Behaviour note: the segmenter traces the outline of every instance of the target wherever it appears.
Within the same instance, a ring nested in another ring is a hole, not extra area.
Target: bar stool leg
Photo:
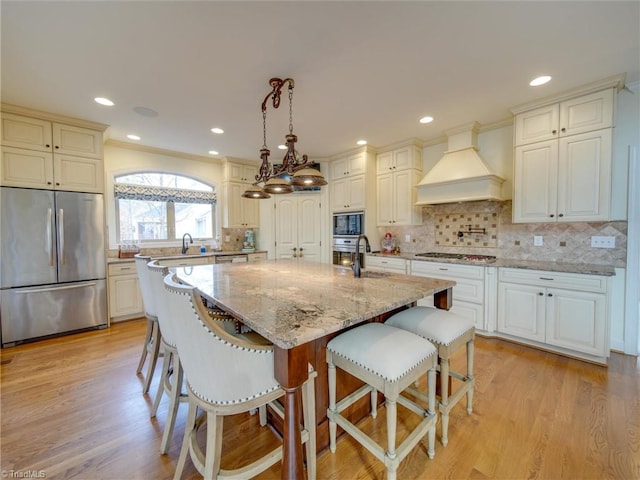
[[[147,356],[148,349],[148,345],[152,335],[153,322],[149,319],[147,319],[147,325],[144,343],[142,352],[141,357],[135,373],[140,374]]]
[[[449,395],[448,389],[449,377],[449,358],[440,358],[440,373],[441,395],[441,402],[440,408],[442,424],[442,439],[441,439],[443,446],[447,446],[448,441],[449,405],[448,397]]]
[[[329,410],[335,414],[336,412],[336,369],[334,363],[329,363],[328,368],[328,376],[329,398]],[[336,444],[337,424],[330,417],[329,422],[330,450],[334,454],[336,451]]]
[[[396,438],[397,416],[397,401],[387,398],[385,399],[387,431],[387,451],[386,455],[391,462],[384,462],[387,463],[387,480],[396,480],[396,471],[397,465],[392,461],[396,459]]]
[[[372,388],[370,400],[371,406],[371,414],[372,418],[376,418],[377,416],[377,390],[373,389]]]
[[[435,390],[436,392],[436,368],[429,370],[427,374],[428,398],[428,414],[435,417],[436,405]],[[435,445],[436,427],[436,423],[434,422],[428,433],[428,448],[427,452],[430,459],[435,458]]]
[[[474,379],[473,369],[474,371],[474,340],[472,339],[466,344],[467,350],[467,375],[468,379]],[[472,404],[473,398],[474,388],[469,388],[467,392],[467,410],[468,414],[472,414]]]

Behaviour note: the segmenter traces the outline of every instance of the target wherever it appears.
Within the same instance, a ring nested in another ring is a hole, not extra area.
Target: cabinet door
[[[297,204],[294,197],[293,196],[277,197],[275,201],[275,218],[276,240],[276,258],[284,258],[286,259],[297,258],[298,248],[297,215],[298,215]]]
[[[15,147],[48,152],[52,152],[52,132],[51,123],[47,121],[12,114],[2,113],[1,144],[7,146]]]
[[[555,222],[557,195],[558,144],[557,140],[553,140],[515,148],[514,175],[513,223],[539,222]]]
[[[245,183],[252,183],[255,181],[255,177],[258,173],[258,167],[235,163],[227,162],[227,176],[226,180],[231,181]]]
[[[54,154],[54,175],[55,189],[71,191],[97,193],[102,193],[104,189],[104,179],[103,162],[102,160]]]
[[[394,215],[393,198],[394,194],[393,181],[393,174],[391,173],[377,176],[377,225],[384,226],[392,225],[394,220]]]
[[[259,228],[259,200],[241,197],[243,228]]]
[[[597,356],[606,356],[608,351],[608,343],[606,337],[606,297],[602,294],[598,294],[565,290],[547,289],[546,317],[546,343],[557,346]]]
[[[560,103],[560,136],[571,135],[612,127],[613,125],[613,111],[614,89],[610,89],[583,96]]]
[[[348,199],[347,208],[351,210],[361,210],[365,208],[365,178],[363,174],[358,176],[349,178],[348,181],[347,193]]]
[[[242,183],[230,182],[225,182],[224,187],[226,205],[224,209],[223,224],[225,228],[257,228],[259,225],[259,200],[253,199],[249,199],[242,197],[247,185]]]
[[[297,227],[298,233],[298,258],[305,261],[314,261],[319,262],[321,259],[321,211],[319,198],[316,195],[311,197],[298,199],[297,214],[298,223]]]
[[[142,315],[144,310],[138,282],[137,275],[133,274],[131,275],[122,275],[109,277],[109,309],[111,318],[116,317],[138,315]]]
[[[103,137],[102,132],[74,126],[65,125],[53,123],[53,137],[54,153],[82,156],[101,159],[103,155]]]
[[[515,134],[514,142],[516,146],[521,145],[558,138],[559,108],[557,104],[553,104],[516,115],[514,128]]]
[[[390,173],[393,169],[393,152],[386,152],[377,155],[377,174],[381,174]]]
[[[557,203],[558,221],[605,221],[609,218],[611,174],[611,128],[598,131],[561,138],[559,142],[558,199]]]
[[[344,178],[348,176],[348,161],[346,157],[345,158],[339,159],[332,161],[330,166],[331,176],[332,180],[340,179]]]
[[[331,203],[332,211],[336,212],[348,210],[348,183],[347,179],[342,179],[340,180],[336,180],[331,182],[330,186],[331,192]]]
[[[541,342],[545,342],[545,302],[544,289],[538,287],[505,283],[500,283],[498,291],[498,331],[504,333]]]
[[[399,225],[411,225],[415,223],[421,223],[421,209],[415,206],[416,198],[416,189],[415,185],[420,181],[420,175],[416,170],[408,169],[410,170],[396,171],[393,175],[393,191],[394,224]]]
[[[350,155],[347,159],[348,168],[347,173],[350,176],[359,175],[363,175],[366,171],[366,159],[364,154],[359,153],[357,154]]]
[[[1,173],[0,184],[4,186],[10,186],[41,189],[52,189],[54,180],[53,169],[53,157],[51,153],[23,149],[10,147],[0,147],[2,159],[2,169]]]

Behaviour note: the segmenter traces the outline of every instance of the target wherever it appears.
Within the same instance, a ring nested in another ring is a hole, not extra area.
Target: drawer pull
[[[132,267],[121,267],[120,270],[131,270]]]
[[[543,280],[547,280],[552,281],[555,279],[553,278],[543,277],[539,277],[539,279]]]
[[[442,271],[447,271],[450,269],[446,268],[439,267],[439,270]]]

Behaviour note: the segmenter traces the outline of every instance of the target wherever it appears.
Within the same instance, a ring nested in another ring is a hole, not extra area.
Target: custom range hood
[[[477,141],[477,132],[479,125],[476,121],[444,132],[448,138],[448,150],[436,164],[423,178],[417,186],[417,200],[416,205],[423,205],[460,202],[480,200],[503,200],[501,193],[501,185],[505,180],[493,172],[478,154]]]

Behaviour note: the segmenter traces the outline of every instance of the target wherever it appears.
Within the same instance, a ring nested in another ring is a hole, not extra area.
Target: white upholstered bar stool
[[[370,323],[352,329],[337,336],[327,343],[326,356],[328,365],[329,401],[328,415],[331,453],[336,451],[337,424],[384,464],[387,469],[387,479],[394,480],[399,464],[424,436],[428,437],[427,453],[430,458],[434,457],[436,415],[435,392],[437,355],[435,346],[425,339],[406,331],[380,323]],[[376,417],[377,390],[385,395],[387,439],[386,451],[340,413],[365,395],[371,395],[372,416]],[[396,448],[397,402],[424,418]],[[363,381],[365,385],[350,395],[336,403],[336,366]],[[428,374],[428,409],[399,394],[424,374]]]
[[[467,401],[467,412],[471,415],[475,379],[473,373],[474,346],[475,328],[473,321],[464,318],[452,312],[432,307],[417,306],[402,311],[389,318],[385,324],[411,332],[429,340],[437,347],[441,389],[439,404],[442,424],[441,435],[441,442],[445,447],[448,442],[448,435],[449,413],[466,393]],[[458,349],[466,345],[467,369],[466,375],[450,369],[450,358]],[[449,392],[449,377],[462,381],[462,385],[453,392]]]
[[[182,447],[173,479],[180,479],[188,454],[196,468],[207,480],[228,478],[245,479],[252,478],[281,460],[283,455],[282,444],[258,459],[238,469],[230,470],[221,470],[221,457],[223,434],[223,417],[253,410],[268,403],[279,416],[284,417],[283,408],[276,400],[286,395],[274,377],[274,357],[273,346],[258,345],[228,333],[220,324],[209,319],[201,298],[193,288],[176,283],[170,274],[164,278],[165,286],[169,293],[169,311],[174,319],[176,345],[185,372],[189,402],[189,408]],[[302,389],[303,424],[301,436],[305,446],[307,475],[310,480],[314,480],[316,475],[315,401],[314,384],[315,372],[311,371]],[[206,419],[206,454],[202,452],[197,442],[198,428],[204,424]],[[197,419],[196,415],[198,408],[204,415]]]
[[[142,296],[143,304],[147,321],[147,327],[141,357],[137,368],[136,373],[140,374],[147,356],[149,357],[147,372],[144,378],[143,389],[143,395],[148,392],[156,366],[159,354],[160,342],[160,330],[158,322],[154,296],[148,278],[148,273],[147,264],[151,259],[151,257],[138,254],[134,256],[138,280]]]

